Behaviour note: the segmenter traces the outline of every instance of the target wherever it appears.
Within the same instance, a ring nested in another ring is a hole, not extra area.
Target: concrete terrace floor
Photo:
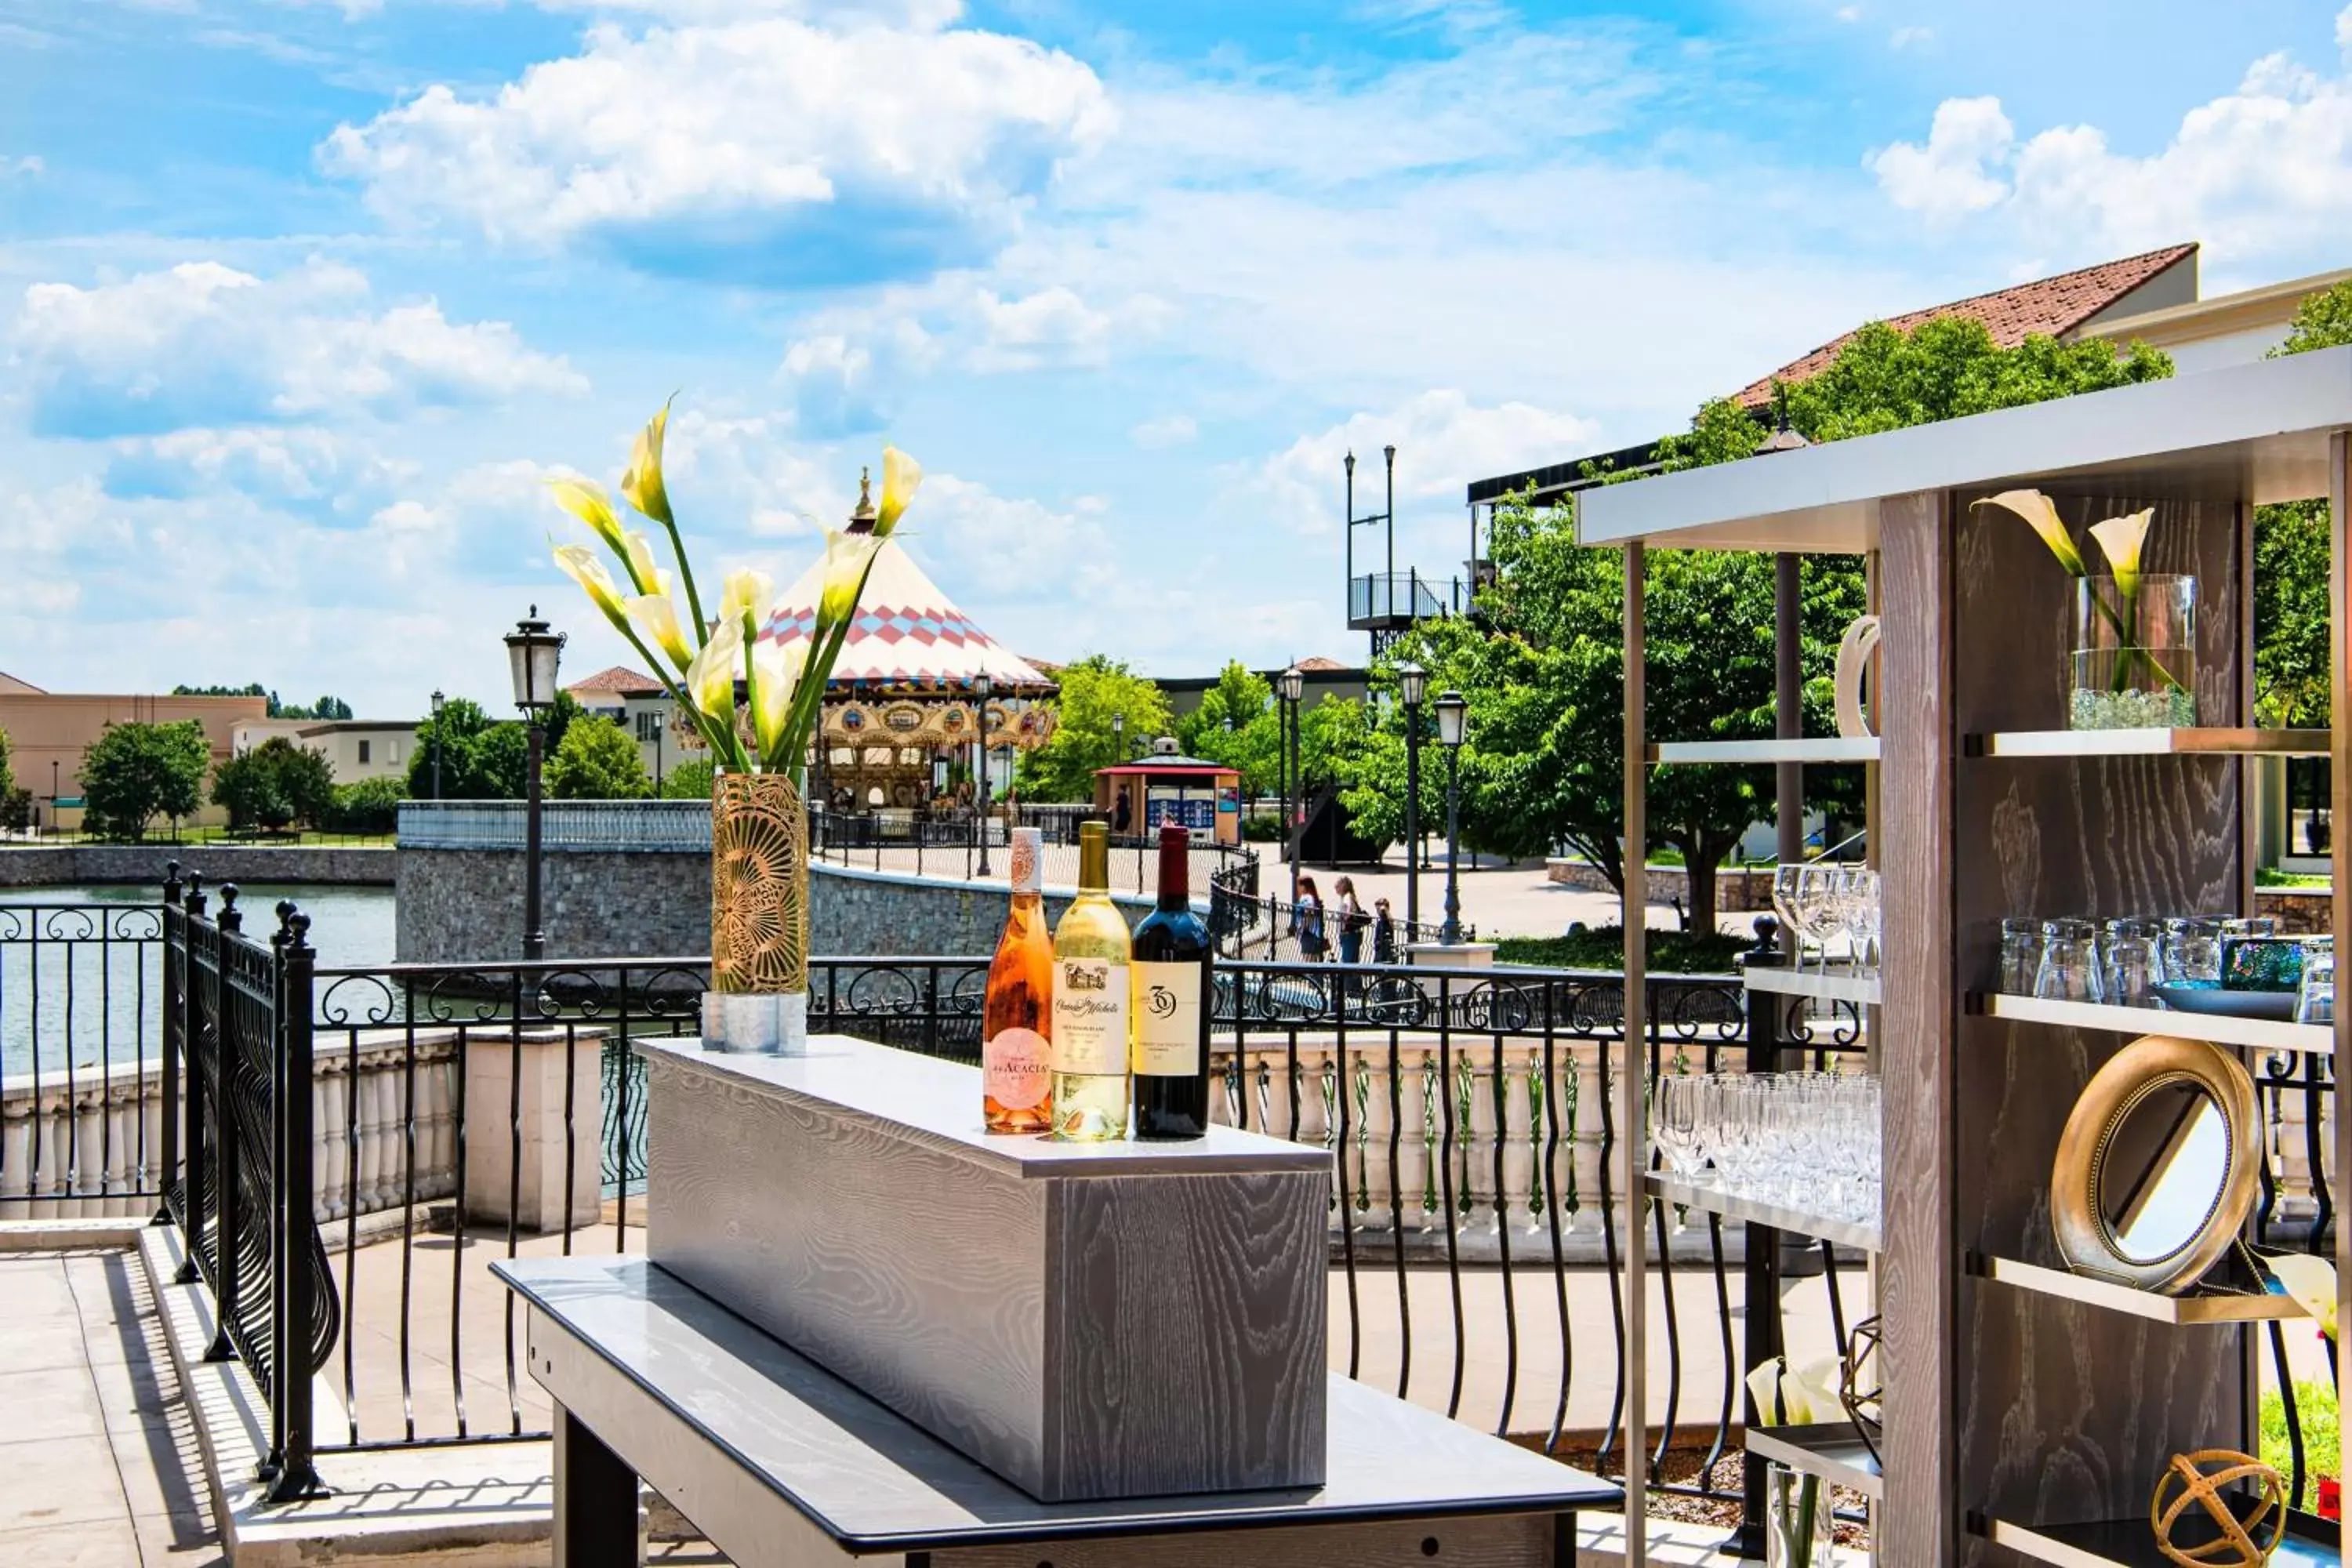
[[[134,1254],[120,1251],[0,1255],[0,1564],[26,1568],[226,1568],[209,1511],[191,1417],[160,1338],[153,1300]]]

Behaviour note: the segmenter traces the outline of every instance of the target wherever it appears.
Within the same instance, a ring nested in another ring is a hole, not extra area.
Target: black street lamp
[[[655,794],[657,798],[661,796],[664,781],[664,756],[665,716],[662,710],[656,709],[648,714],[656,749]]]
[[[1467,702],[1458,691],[1447,690],[1436,700],[1439,736],[1448,757],[1447,811],[1448,863],[1444,921],[1440,935],[1441,942],[1451,946],[1462,941],[1459,915],[1458,874],[1459,844],[1458,825],[1458,756],[1465,736]]]
[[[534,961],[544,957],[545,939],[541,920],[542,772],[546,713],[555,701],[557,671],[565,636],[551,632],[548,623],[538,618],[535,605],[503,639],[509,650],[515,704],[525,715],[529,738],[526,806],[526,875],[524,960]]]
[[[992,695],[992,677],[983,668],[975,678],[974,687],[978,700],[978,824],[980,848],[977,875],[985,879],[992,874],[989,854],[989,816],[990,796],[988,774],[988,725],[989,707]]]
[[[1123,711],[1113,713],[1112,725],[1114,735],[1114,765],[1122,765],[1129,760],[1124,738],[1126,720]]]
[[[1407,910],[1407,931],[1417,929],[1419,921],[1419,876],[1423,856],[1419,810],[1420,751],[1422,741],[1422,705],[1427,691],[1428,671],[1408,660],[1397,666],[1396,674],[1404,711],[1407,746],[1408,786],[1405,806],[1405,838],[1408,854]]]
[[[1285,669],[1277,679],[1277,689],[1283,705],[1284,718],[1280,738],[1284,750],[1286,783],[1284,811],[1285,845],[1290,862],[1290,901],[1296,907],[1298,896],[1299,870],[1299,842],[1296,817],[1304,808],[1304,793],[1299,759],[1298,732],[1305,679],[1303,671],[1295,664]],[[1298,797],[1294,807],[1291,795]]]
[[[432,757],[431,767],[433,796],[436,801],[442,797],[442,780],[441,766],[442,746],[441,721],[446,702],[445,694],[436,688],[430,695],[430,708],[433,724]]]

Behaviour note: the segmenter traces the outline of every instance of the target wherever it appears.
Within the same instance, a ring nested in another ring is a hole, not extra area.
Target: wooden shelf
[[[1849,1422],[1747,1427],[1744,1443],[1748,1452],[1859,1492],[1874,1501],[1883,1500],[1884,1489],[1880,1464]]]
[[[2330,732],[2325,730],[2261,730],[2242,728],[2148,729],[2087,731],[2068,730],[1995,732],[1969,737],[1968,751],[1972,755],[2008,757],[2069,757],[2197,754],[2225,755],[2324,756],[2330,753]]]
[[[1761,965],[1742,970],[1743,982],[1748,990],[1864,1005],[1877,1005],[1881,999],[1881,984],[1877,973],[1851,974],[1801,973],[1793,969]]]
[[[2030,1527],[2003,1520],[1972,1519],[1975,1533],[2030,1558],[2071,1568],[2175,1568],[2157,1546],[2148,1518],[2144,1513],[2128,1519]],[[2308,1515],[2290,1514],[2287,1531],[2269,1563],[2285,1568],[2336,1568],[2340,1561],[2336,1525]],[[2183,1532],[2180,1542],[2192,1547],[2218,1538],[2218,1533]],[[2212,1528],[2200,1520],[2206,1532]]]
[[[1880,1231],[1877,1226],[1813,1215],[1748,1195],[1726,1192],[1705,1183],[1695,1183],[1661,1173],[1652,1173],[1647,1179],[1652,1194],[1665,1202],[1739,1221],[1764,1225],[1875,1254],[1880,1248]]]
[[[1780,740],[1661,742],[1647,747],[1647,760],[1658,764],[1748,764],[1790,763],[1826,764],[1879,762],[1882,743],[1875,738],[1813,737]]]
[[[2285,1295],[2217,1291],[2170,1296],[2061,1269],[2048,1268],[2007,1258],[1971,1254],[1969,1270],[1978,1277],[2018,1288],[2146,1319],[2177,1325],[2263,1321],[2306,1317],[2304,1310]]]
[[[2132,1035],[2162,1034],[2226,1045],[2322,1055],[2334,1054],[2334,1026],[2234,1017],[2161,1009],[2044,999],[1997,993],[1981,993],[1973,994],[1970,1004],[1984,1015],[2005,1019]]]

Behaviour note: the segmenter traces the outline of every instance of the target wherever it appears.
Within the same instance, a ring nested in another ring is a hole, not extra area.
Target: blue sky
[[[1043,658],[1106,651],[1161,675],[1362,648],[1343,627],[1339,458],[1399,445],[1401,559],[1444,574],[1462,554],[1465,481],[1678,428],[1695,406],[1868,318],[2182,239],[2202,239],[2208,294],[2352,263],[2352,8],[2326,2],[1736,0],[1643,6],[1469,0],[0,0],[0,552],[10,580],[0,668],[56,690],[260,679],[289,694],[343,693],[366,715],[414,714],[433,686],[494,700],[505,684],[499,632],[535,599],[575,634],[567,666],[584,674],[625,655],[547,561],[549,473],[617,477],[632,429],[675,388],[671,489],[702,559],[795,575],[888,437],[929,468],[907,546],[1000,640]]]

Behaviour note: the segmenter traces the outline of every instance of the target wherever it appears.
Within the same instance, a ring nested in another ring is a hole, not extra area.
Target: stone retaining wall
[[[103,884],[162,885],[168,860],[201,870],[210,886],[223,882],[393,885],[395,850],[383,847],[148,843],[129,845],[13,846],[0,847],[0,888]]]
[[[1772,868],[1750,869],[1719,869],[1716,875],[1719,913],[1769,910]],[[1553,858],[1546,859],[1547,881],[1588,891],[1612,892],[1612,888],[1601,869],[1584,861],[1564,858]],[[1653,901],[1670,902],[1679,899],[1686,904],[1689,880],[1685,868],[1654,865],[1648,868],[1648,888]]]

